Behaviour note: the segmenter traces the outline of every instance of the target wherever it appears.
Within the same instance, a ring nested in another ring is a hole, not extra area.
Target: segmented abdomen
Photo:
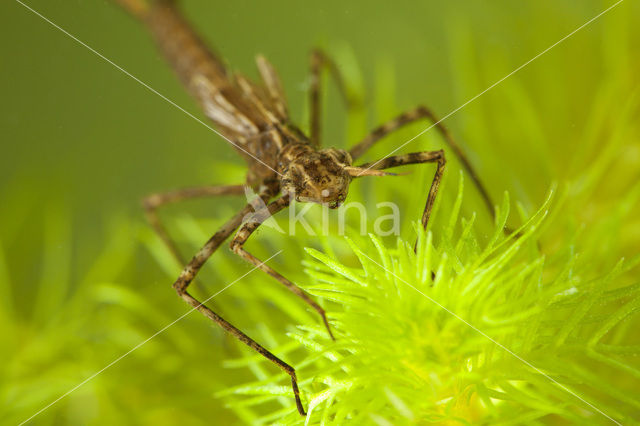
[[[245,138],[258,134],[268,125],[254,106],[247,102],[246,97],[238,87],[219,58],[209,49],[177,11],[172,1],[160,0],[152,4],[143,19],[149,27],[160,49],[187,89],[198,100],[206,115],[219,126],[219,130],[239,143]]]

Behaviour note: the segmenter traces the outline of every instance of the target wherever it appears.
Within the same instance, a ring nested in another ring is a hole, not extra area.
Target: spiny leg
[[[251,219],[242,226],[233,239],[230,244],[232,251],[240,256],[247,261],[258,267],[263,271],[277,280],[319,313],[331,339],[335,340],[326,316],[325,310],[305,292],[295,284],[261,261],[243,248],[244,244],[250,236],[267,218],[289,206],[289,196],[284,196],[252,215]]]
[[[294,369],[240,330],[189,294],[187,288],[207,260],[242,222],[243,218],[253,210],[252,204],[248,204],[228,221],[213,235],[185,267],[173,286],[179,296],[191,306],[220,326],[236,338],[272,362],[290,376],[297,409],[301,415],[306,415],[300,399],[299,391],[296,374]],[[263,199],[266,203],[270,197],[262,194]]]
[[[316,147],[320,146],[321,124],[321,107],[320,103],[321,87],[321,73],[324,68],[328,69],[335,81],[339,91],[347,106],[352,107],[356,102],[349,98],[345,83],[341,73],[335,64],[324,52],[319,49],[314,49],[311,54],[310,63],[310,91],[309,95],[310,109],[310,141],[312,145]]]
[[[228,332],[235,337],[276,365],[287,374],[290,376],[293,391],[297,409],[302,416],[307,416],[300,398],[300,392],[298,387],[295,369],[280,359],[268,350],[247,335],[194,298],[188,292],[182,292],[181,296],[184,300],[199,311],[204,315],[219,325]]]
[[[350,154],[354,160],[360,157],[372,147],[376,143],[385,137],[404,126],[419,120],[426,119],[432,121],[437,129],[441,134],[446,142],[458,158],[478,189],[492,217],[495,217],[494,205],[485,187],[482,183],[477,173],[460,147],[455,141],[448,130],[432,112],[426,106],[420,106],[412,110],[406,112],[387,122],[376,128],[367,136],[350,150]],[[379,168],[377,164],[374,168]]]
[[[428,151],[405,154],[387,157],[376,162],[368,163],[358,166],[362,168],[384,169],[412,164],[430,163],[437,162],[436,170],[428,195],[422,217],[422,226],[426,230],[435,200],[443,175],[446,162],[443,149],[437,151]]]
[[[240,195],[244,194],[244,189],[243,185],[226,185],[224,186],[212,186],[194,187],[179,189],[163,193],[152,194],[144,198],[142,202],[145,212],[146,218],[156,233],[169,249],[181,266],[184,266],[185,262],[180,253],[175,243],[160,220],[157,210],[160,207],[169,204],[183,201],[188,199],[219,196],[226,195]]]

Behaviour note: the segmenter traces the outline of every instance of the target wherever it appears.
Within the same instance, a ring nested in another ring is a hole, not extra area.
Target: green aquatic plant
[[[463,200],[461,184],[453,209],[447,212],[448,224],[436,234],[418,230],[417,252],[409,242],[398,238],[396,246],[385,244],[376,236],[345,239],[352,256],[337,256],[307,248],[306,272],[313,281],[305,289],[328,302],[330,320],[337,332],[337,342],[330,341],[320,326],[300,325],[278,352],[299,359],[296,364],[310,414],[306,420],[300,418],[288,397],[291,392],[281,376],[268,375],[260,380],[219,393],[230,398],[230,406],[248,420],[256,423],[359,424],[404,424],[427,423],[466,424],[529,424],[560,419],[573,423],[604,424],[636,420],[640,399],[631,392],[640,380],[640,369],[631,362],[640,352],[640,346],[628,342],[633,332],[629,320],[640,307],[640,282],[620,286],[620,277],[637,263],[621,261],[607,273],[593,276],[570,242],[552,257],[542,253],[539,235],[552,206],[551,198],[512,235],[503,233],[509,212],[508,196],[501,205],[492,236],[483,244],[475,234],[474,216],[467,220],[458,216]],[[265,406],[274,408],[267,415],[258,414]],[[255,356],[244,361],[265,364]],[[349,257],[358,259],[347,266]]]

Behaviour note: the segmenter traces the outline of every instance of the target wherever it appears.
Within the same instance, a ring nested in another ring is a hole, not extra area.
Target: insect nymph
[[[272,215],[288,207],[292,198],[302,202],[323,203],[334,209],[345,200],[350,184],[357,177],[389,175],[383,169],[412,164],[436,163],[436,172],[428,193],[421,224],[426,228],[444,170],[445,156],[442,150],[417,152],[392,156],[373,162],[354,165],[373,145],[395,130],[412,122],[424,119],[434,122],[446,142],[458,157],[477,186],[491,212],[492,203],[466,158],[445,128],[426,107],[419,107],[403,114],[375,129],[359,143],[348,151],[332,148],[320,149],[320,73],[327,68],[340,81],[336,68],[322,52],[314,51],[311,56],[310,110],[311,114],[310,133],[308,137],[289,120],[287,106],[280,81],[272,65],[260,55],[256,60],[262,80],[261,86],[236,73],[231,74],[220,59],[211,52],[180,15],[172,0],[117,0],[146,25],[160,49],[187,89],[198,101],[207,117],[214,122],[219,132],[246,160],[248,167],[247,179],[244,184],[190,188],[149,196],[144,201],[147,217],[155,230],[185,268],[172,286],[182,299],[237,338],[275,364],[290,376],[297,409],[304,416],[305,411],[301,401],[295,369],[190,295],[187,289],[209,257],[235,232],[230,244],[231,250],[287,287],[318,313],[330,336],[334,338],[323,308],[295,284],[251,254],[243,247],[246,241],[268,215]],[[256,211],[249,202],[210,238],[188,263],[182,260],[176,246],[159,220],[157,207],[190,198],[226,195],[244,195],[245,184],[252,187],[267,206]],[[250,220],[242,221],[248,215],[252,215]]]

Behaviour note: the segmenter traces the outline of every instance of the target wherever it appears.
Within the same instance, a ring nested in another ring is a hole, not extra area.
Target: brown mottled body
[[[487,193],[470,164],[447,130],[426,107],[420,107],[401,115],[376,129],[348,152],[336,148],[320,149],[320,74],[325,68],[331,72],[346,100],[346,90],[337,68],[322,52],[315,50],[311,56],[311,73],[310,100],[311,118],[309,139],[290,121],[282,86],[274,69],[264,57],[259,56],[256,61],[262,80],[261,86],[238,74],[231,74],[220,59],[209,50],[179,13],[172,0],[115,0],[147,25],[158,46],[186,88],[198,101],[206,116],[215,123],[220,132],[246,160],[248,165],[247,184],[255,189],[266,206],[256,210],[250,202],[225,223],[204,245],[186,265],[173,286],[180,297],[187,303],[284,371],[291,379],[296,406],[301,415],[305,415],[294,368],[279,358],[190,295],[188,288],[206,261],[234,231],[238,230],[230,245],[232,251],[275,279],[300,298],[320,315],[330,337],[334,338],[324,309],[298,286],[244,249],[245,242],[266,218],[288,207],[292,197],[297,201],[321,203],[335,209],[345,200],[350,184],[355,177],[390,175],[384,169],[405,165],[436,162],[436,170],[423,211],[422,224],[426,229],[445,166],[445,155],[443,150],[397,155],[355,167],[352,163],[388,134],[405,125],[420,119],[428,119],[436,123],[436,127],[471,176],[492,212],[492,204]],[[191,198],[243,194],[243,185],[190,188],[149,196],[143,202],[149,222],[176,258],[184,264],[176,245],[165,230],[156,211],[161,206]],[[242,222],[249,213],[249,220]]]

